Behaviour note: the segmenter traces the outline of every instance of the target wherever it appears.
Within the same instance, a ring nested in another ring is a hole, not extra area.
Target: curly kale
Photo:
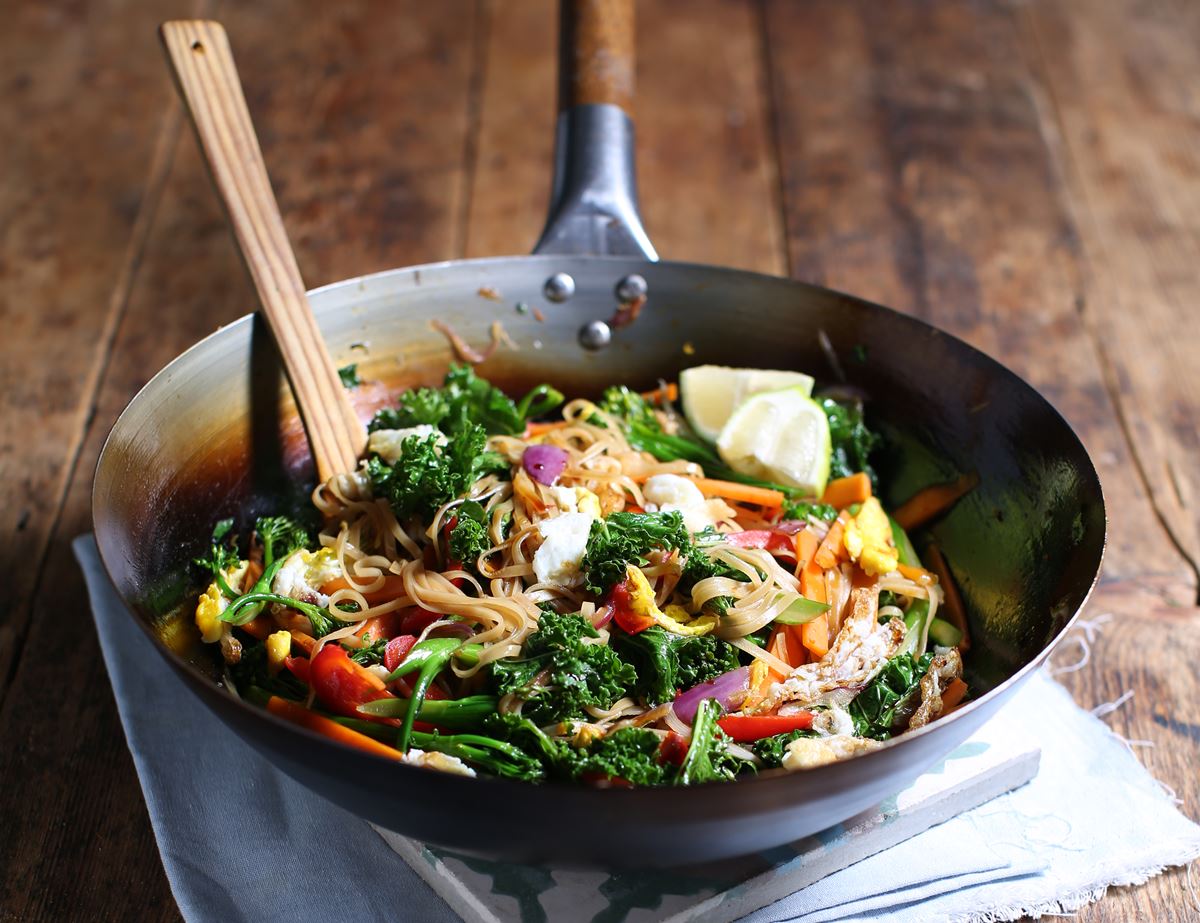
[[[677,635],[655,625],[635,635],[616,632],[612,636],[621,653],[634,664],[638,676],[637,691],[650,706],[673,700],[678,693],[740,667],[738,649],[713,635],[695,636]]]
[[[734,755],[729,749],[729,738],[716,722],[722,711],[720,704],[711,699],[704,699],[699,705],[693,724],[691,741],[686,755],[675,780],[675,784],[686,785],[734,779],[740,772],[753,768],[752,764]]]
[[[673,767],[659,761],[660,738],[653,732],[645,728],[627,727],[611,733],[584,748],[573,749],[569,753],[564,772],[571,779],[589,781],[620,781],[636,786],[649,786],[660,785],[669,780]]]
[[[526,701],[522,713],[540,726],[586,716],[585,706],[607,708],[630,691],[638,679],[634,668],[622,660],[612,648],[605,644],[585,643],[584,639],[598,639],[599,634],[588,621],[578,614],[560,615],[543,609],[538,630],[525,641],[521,659],[494,661],[491,672],[499,695],[515,694]]]
[[[832,449],[830,464],[830,478],[849,476],[861,471],[866,472],[875,486],[877,476],[869,463],[869,457],[880,442],[880,438],[865,425],[862,406],[858,403],[840,402],[831,398],[822,398],[818,402],[824,411],[829,423]]]
[[[482,427],[471,425],[455,433],[439,449],[437,436],[410,435],[403,441],[401,457],[391,467],[378,457],[369,459],[367,469],[375,494],[388,500],[398,518],[403,521],[415,514],[429,517],[444,504],[462,495],[475,480],[487,473],[508,470],[507,463],[496,453],[485,450],[487,436]]]
[[[342,367],[338,368],[338,375],[342,385],[348,389],[353,389],[358,387],[363,383],[358,374],[358,368],[356,362]]]
[[[491,545],[486,526],[486,514],[482,505],[474,501],[466,501],[455,510],[456,521],[449,534],[449,546],[451,557],[465,566],[473,567],[479,556]]]
[[[639,513],[616,512],[604,519],[595,521],[592,525],[581,567],[587,573],[587,586],[590,591],[601,594],[624,579],[627,565],[648,563],[647,554],[656,549],[668,551],[679,550],[690,552],[693,544],[680,512]]]
[[[792,731],[761,739],[751,744],[751,748],[762,761],[765,768],[775,768],[780,767],[789,745],[794,741],[801,738],[819,736],[817,732],[810,729]]]
[[[879,674],[858,694],[850,704],[848,710],[854,724],[855,736],[886,740],[892,736],[897,713],[918,691],[921,679],[928,670],[933,658],[932,652],[917,658],[910,653],[904,653],[890,659]]]
[[[518,434],[524,430],[527,419],[543,415],[563,401],[563,395],[546,383],[535,387],[520,402],[515,402],[491,383],[477,376],[469,365],[452,365],[440,389],[422,388],[409,390],[400,396],[397,407],[380,410],[369,425],[370,430],[407,428],[423,424],[435,426],[448,435],[464,432],[472,426],[481,426],[486,434]]]

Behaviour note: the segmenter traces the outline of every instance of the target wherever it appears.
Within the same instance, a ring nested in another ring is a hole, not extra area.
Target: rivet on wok
[[[615,293],[620,303],[629,303],[647,294],[648,288],[645,278],[637,274],[630,274],[619,281],[616,286]]]
[[[594,320],[581,327],[578,336],[578,341],[583,348],[592,351],[598,351],[610,345],[612,335],[610,327],[606,322],[599,320]]]
[[[575,293],[575,281],[569,274],[560,272],[553,275],[544,284],[544,294],[547,299],[553,302],[560,303],[570,298]]]

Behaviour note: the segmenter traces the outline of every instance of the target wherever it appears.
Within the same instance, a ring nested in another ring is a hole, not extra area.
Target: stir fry
[[[311,521],[280,515],[216,523],[209,551],[196,562],[207,582],[194,615],[202,640],[219,646],[230,690],[288,720],[381,757],[451,773],[608,786],[686,785],[820,765],[870,750],[957,707],[968,691],[962,675],[967,625],[939,555],[940,574],[923,567],[906,530],[944,511],[971,483],[937,485],[890,515],[879,502],[869,456],[878,443],[856,401],[811,397],[812,379],[798,373],[698,367],[647,395],[612,386],[599,401],[570,399],[544,384],[515,401],[464,365],[450,368],[442,387],[410,389],[372,421],[366,460],[315,488]]]

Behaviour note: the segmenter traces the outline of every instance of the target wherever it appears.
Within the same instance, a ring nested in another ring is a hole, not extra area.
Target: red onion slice
[[[749,667],[742,667],[717,677],[710,681],[695,686],[676,697],[673,703],[675,715],[689,726],[693,721],[700,702],[706,699],[716,699],[726,711],[732,710],[744,699],[749,687]]]
[[[529,446],[525,451],[522,458],[522,464],[525,470],[533,480],[546,486],[551,486],[561,474],[565,468],[569,457],[567,451],[555,446],[537,444]]]

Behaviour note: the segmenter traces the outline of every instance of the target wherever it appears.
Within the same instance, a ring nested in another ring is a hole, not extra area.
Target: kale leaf
[[[295,701],[304,701],[308,694],[308,687],[287,670],[282,670],[272,677],[267,665],[267,654],[265,642],[251,642],[244,645],[238,662],[229,666],[229,674],[238,693],[244,697],[250,695],[250,690],[257,689],[268,696],[273,695]]]
[[[451,435],[444,446],[438,448],[438,436],[409,435],[402,443],[402,456],[391,467],[378,457],[369,459],[367,469],[375,494],[388,500],[398,518],[403,521],[415,514],[429,518],[442,505],[462,495],[475,480],[487,473],[508,470],[506,462],[496,453],[485,450],[487,436],[482,427],[471,425]]]
[[[805,501],[787,501],[784,505],[781,519],[787,520],[804,520],[811,517],[828,522],[833,522],[839,513],[836,508],[828,504]]]
[[[720,704],[711,698],[700,702],[693,724],[690,746],[675,781],[678,786],[733,779],[739,772],[752,768],[752,764],[733,755],[729,750],[729,738],[716,722],[722,711]]]
[[[801,738],[820,736],[816,731],[810,729],[796,730],[755,741],[751,746],[756,755],[760,758],[766,768],[776,768],[782,765],[783,758],[789,746],[794,741]]]
[[[692,542],[680,512],[643,513],[615,512],[606,518],[593,522],[581,568],[586,572],[588,590],[601,595],[625,578],[626,568],[629,564],[642,565],[648,562],[646,555],[651,551],[657,549],[690,553]]]
[[[492,675],[498,695],[515,694],[526,700],[522,713],[540,726],[586,716],[585,706],[607,708],[628,693],[638,680],[633,667],[618,656],[614,649],[605,644],[588,644],[583,640],[598,638],[599,634],[588,621],[578,614],[561,615],[543,609],[538,630],[525,641],[522,658],[497,660],[492,665]]]
[[[873,484],[878,485],[875,472],[869,463],[869,456],[880,443],[880,437],[865,426],[862,406],[858,403],[845,403],[829,398],[823,398],[818,401],[828,418],[832,448],[830,466],[830,478],[849,476],[861,471],[867,473]]]
[[[739,667],[738,649],[713,635],[677,635],[655,625],[635,635],[615,631],[612,637],[623,656],[634,664],[638,677],[637,690],[649,705],[657,705],[674,699],[679,691],[688,689]]]
[[[916,659],[909,653],[904,653],[890,659],[879,674],[850,703],[848,710],[854,724],[855,736],[885,740],[891,737],[897,712],[918,690],[921,678],[925,675],[933,658],[933,653],[927,653]]]
[[[571,779],[588,781],[609,780],[620,780],[635,786],[657,786],[669,780],[671,767],[660,762],[658,757],[660,744],[659,738],[654,732],[644,728],[626,727],[613,732],[584,748],[573,748],[569,751],[565,767],[566,773]]]
[[[515,402],[497,387],[476,375],[470,365],[451,365],[441,389],[421,388],[409,390],[400,396],[397,407],[384,409],[378,412],[369,426],[370,430],[407,428],[423,424],[436,426],[448,435],[463,432],[473,426],[481,426],[486,434],[519,434],[524,430],[527,418],[544,415],[563,401],[563,395],[546,383],[535,387],[519,402]]]
[[[473,567],[479,556],[492,545],[486,529],[486,514],[482,505],[475,501],[466,501],[458,507],[455,513],[457,520],[449,535],[449,546],[451,557],[465,566]]]
[[[341,367],[337,370],[339,378],[344,388],[351,389],[357,388],[362,382],[358,374],[356,363]]]

